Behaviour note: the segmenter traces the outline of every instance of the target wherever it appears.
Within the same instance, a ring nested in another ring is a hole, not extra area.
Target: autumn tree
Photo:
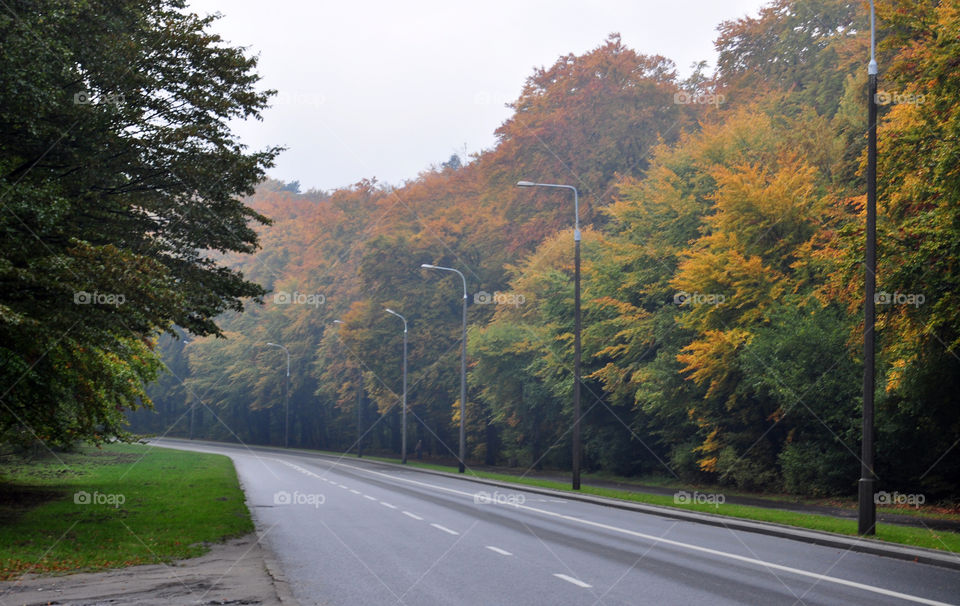
[[[241,311],[244,298],[261,296],[264,290],[237,271],[218,266],[208,251],[254,251],[258,240],[250,225],[268,221],[239,201],[264,175],[278,149],[247,153],[226,125],[233,118],[258,118],[271,93],[256,91],[256,61],[207,31],[212,21],[186,11],[183,1],[58,3],[39,0],[12,1],[0,17],[3,51],[0,55],[0,173],[4,191],[0,253],[0,380],[6,387],[0,414],[0,436],[17,442],[38,439],[59,445],[81,438],[103,439],[121,432],[123,410],[145,400],[141,385],[155,377],[154,337],[175,323],[198,335],[220,333],[215,317],[228,310]]]

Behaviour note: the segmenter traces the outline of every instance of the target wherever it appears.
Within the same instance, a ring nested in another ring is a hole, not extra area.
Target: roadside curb
[[[247,501],[247,492],[238,473],[237,478],[244,495],[244,502],[251,514],[251,518],[254,523],[254,534],[262,556],[266,574],[271,580],[277,598],[283,606],[300,606],[299,602],[294,596],[278,559],[266,538],[269,530],[264,530],[259,520],[253,515],[252,507]]]
[[[264,539],[265,535],[258,526],[256,530],[258,544],[261,546],[266,572],[273,582],[274,589],[281,604],[293,606],[300,606],[300,603],[296,600],[282,571],[282,568],[273,551]]]
[[[375,462],[413,471],[493,486],[631,511],[708,525],[778,537],[841,549],[933,565],[960,571],[960,554],[891,543],[874,539],[847,536],[823,531],[803,529],[775,523],[749,520],[741,518],[690,511],[611,498],[550,489],[471,476],[376,461]]]

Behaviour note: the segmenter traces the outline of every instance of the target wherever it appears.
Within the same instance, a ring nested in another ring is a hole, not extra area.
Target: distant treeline
[[[221,262],[271,291],[264,304],[218,318],[226,339],[163,340],[159,348],[172,371],[148,389],[157,411],[133,414],[133,430],[187,435],[214,438],[275,445],[284,442],[285,353],[267,342],[284,345],[292,356],[289,388],[290,446],[355,450],[359,426],[366,449],[399,451],[402,324],[383,310],[389,306],[409,320],[410,445],[422,440],[428,452],[453,458],[457,448],[461,282],[452,274],[419,269],[422,263],[454,267],[466,274],[469,293],[467,461],[562,469],[570,464],[573,372],[573,200],[569,191],[514,186],[519,179],[577,186],[583,232],[583,425],[585,468],[809,494],[853,494],[859,476],[868,33],[866,3],[834,0],[778,0],[758,14],[719,26],[719,62],[713,75],[702,66],[682,81],[668,58],[640,55],[613,36],[584,56],[566,56],[529,77],[492,150],[440,164],[397,188],[366,181],[332,192],[306,192],[272,180],[262,183],[247,204],[274,223],[258,228],[262,249],[254,254],[227,254]],[[956,305],[960,274],[960,39],[960,13],[949,3],[884,1],[878,2],[880,97],[877,437],[879,488],[956,499],[960,484],[960,306]]]

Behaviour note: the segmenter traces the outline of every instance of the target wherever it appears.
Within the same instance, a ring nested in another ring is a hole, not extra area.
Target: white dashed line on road
[[[510,552],[494,546],[488,546],[490,545],[486,546],[487,549],[504,556],[511,556],[514,555]]]
[[[552,575],[556,577],[583,588],[591,588],[591,585],[577,579],[564,574],[559,573],[555,573]]]
[[[402,513],[407,516],[416,520],[421,521],[423,520],[423,518],[417,515],[407,511],[403,511]]]
[[[357,495],[363,494],[361,492],[354,489],[350,489],[350,492]]]
[[[435,523],[431,523],[430,525],[435,528],[444,532],[448,533],[452,535],[459,535],[459,532],[452,530],[441,525]]]
[[[374,497],[369,495],[363,495],[364,497],[365,498],[369,500],[375,501],[378,500]]]
[[[397,507],[396,506],[386,502],[382,501],[380,501],[380,504],[391,509],[397,509]]]

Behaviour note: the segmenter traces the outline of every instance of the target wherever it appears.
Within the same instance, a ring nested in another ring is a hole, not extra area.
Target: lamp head
[[[536,186],[536,183],[528,181],[521,180],[516,183],[517,186],[524,187],[531,187]]]

